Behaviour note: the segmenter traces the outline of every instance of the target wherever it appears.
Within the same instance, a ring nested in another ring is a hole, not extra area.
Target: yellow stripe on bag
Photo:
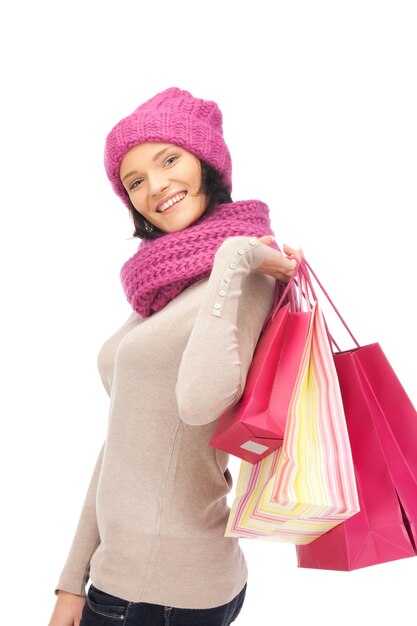
[[[352,458],[338,381],[321,311],[316,301],[313,307],[306,345],[290,405],[282,447],[254,465],[242,460],[236,488],[236,496],[229,515],[225,536],[248,537],[300,544],[307,544],[359,511],[359,506]]]

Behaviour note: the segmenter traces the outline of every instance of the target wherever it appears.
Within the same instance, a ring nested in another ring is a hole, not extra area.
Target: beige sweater
[[[263,273],[250,271],[263,262],[265,249],[257,237],[233,236],[224,240],[216,251],[211,275],[189,286],[161,310],[144,319],[132,312],[126,321],[100,348],[97,361],[100,376],[110,399],[107,433],[93,472],[69,553],[55,588],[85,596],[88,579],[101,590],[129,601],[153,603],[180,608],[211,608],[228,602],[240,592],[248,577],[247,564],[237,538],[223,537],[230,509],[226,501],[233,482],[228,466],[229,455],[208,445],[222,412],[241,398],[253,354],[264,322],[272,307],[275,279]]]

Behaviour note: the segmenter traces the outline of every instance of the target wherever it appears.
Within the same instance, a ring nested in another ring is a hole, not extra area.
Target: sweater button
[[[225,290],[220,290],[219,293],[220,296],[225,296],[226,292]]]
[[[230,262],[232,263],[229,263],[229,267],[232,269],[235,269],[236,268],[236,264],[234,262]]]
[[[212,306],[216,309],[220,309],[221,308],[221,304],[217,303],[216,303]]]
[[[252,245],[254,245],[256,243],[256,239],[254,238],[250,238],[249,240],[249,244]]]
[[[223,278],[223,280],[225,283],[229,283],[230,282],[230,278],[226,276]]]
[[[240,247],[237,251],[237,253],[240,255],[242,255],[246,252],[241,248]]]

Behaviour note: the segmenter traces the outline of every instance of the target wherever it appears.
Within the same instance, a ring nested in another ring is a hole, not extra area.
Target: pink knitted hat
[[[223,138],[221,111],[215,102],[195,98],[187,91],[172,87],[159,93],[138,107],[133,113],[119,121],[109,133],[106,140],[104,158],[105,170],[115,192],[127,206],[128,202],[128,195],[119,177],[120,164],[126,153],[134,146],[146,142],[165,142],[175,144],[187,150],[206,162],[220,172],[230,192],[232,188],[231,175],[232,171],[231,156]]]

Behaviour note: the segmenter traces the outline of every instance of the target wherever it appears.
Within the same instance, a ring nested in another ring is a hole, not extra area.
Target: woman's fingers
[[[270,245],[274,240],[273,236],[269,235],[264,235],[266,236],[258,237],[258,240],[267,245]]]
[[[284,252],[288,255],[296,255],[297,257],[304,258],[304,254],[301,248],[296,249],[286,244],[283,245]],[[264,235],[266,236],[258,237],[258,238],[261,242],[267,245],[270,245],[274,240],[273,236],[269,235]]]
[[[286,244],[284,244],[283,248],[286,254],[290,254],[291,255],[293,254],[299,258],[305,258],[304,255],[303,251],[301,248],[295,249],[290,246],[289,246]]]
[[[283,245],[284,254],[270,247],[274,239],[271,235],[266,235],[258,238],[260,242],[268,246],[263,262],[254,271],[268,274],[279,280],[287,282],[292,275],[297,265],[297,261],[304,257],[303,251],[300,249],[296,249],[286,244]]]

